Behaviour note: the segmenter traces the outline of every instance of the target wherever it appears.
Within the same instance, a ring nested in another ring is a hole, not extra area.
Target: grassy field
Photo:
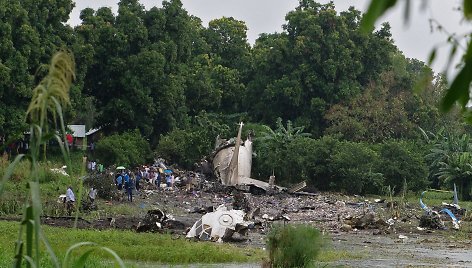
[[[207,242],[191,242],[182,238],[174,239],[170,235],[150,234],[139,234],[128,231],[108,230],[104,231],[90,230],[79,230],[44,226],[46,234],[59,258],[63,257],[68,247],[78,242],[89,241],[111,248],[124,260],[128,267],[150,267],[161,264],[226,263],[230,262],[249,263],[259,263],[263,258],[267,258],[267,253],[261,250],[250,248],[241,248],[225,244],[218,244]],[[71,155],[75,175],[71,177],[64,176],[50,172],[50,168],[57,168],[62,166],[59,156],[49,157],[47,162],[41,163],[39,176],[44,214],[53,216],[58,215],[64,215],[65,211],[56,202],[57,197],[64,192],[69,184],[78,190],[80,167],[82,155],[79,151]],[[0,215],[17,215],[22,213],[22,207],[28,195],[25,178],[29,177],[29,163],[25,161],[17,167],[10,182],[6,184],[5,190],[0,199]],[[0,237],[2,242],[0,246],[0,267],[10,266],[13,256],[14,245],[18,235],[18,224],[11,222],[0,222]],[[111,206],[105,205],[103,200],[98,200],[101,210],[86,214],[81,214],[85,218],[91,220],[112,215],[143,216],[146,210],[127,203],[118,203]],[[324,247],[317,260],[322,263],[335,261],[341,259],[362,259],[363,255],[345,251],[339,251]],[[430,207],[439,206],[444,202],[452,203],[452,193],[429,191],[424,195],[423,202]],[[95,251],[88,260],[87,267],[114,267],[112,257],[103,251]],[[466,216],[469,220],[463,223],[460,230],[451,234],[457,239],[469,239],[472,231],[471,216],[469,212]],[[391,198],[399,203],[408,203],[407,207],[419,208],[419,194],[409,193],[404,197],[397,195]],[[51,267],[49,257],[43,247],[42,267]],[[0,163],[0,174],[2,174],[9,162],[2,159]],[[472,210],[472,202],[460,202],[461,207]],[[84,252],[90,248],[79,248],[74,256]],[[390,197],[384,196],[388,202]]]
[[[82,230],[43,226],[51,245],[60,259],[64,256],[67,249],[72,245],[79,242],[88,241],[97,243],[102,246],[108,247],[116,252],[125,262],[130,267],[138,267],[144,264],[180,264],[203,263],[225,263],[232,262],[245,263],[250,262],[255,263],[260,262],[265,255],[264,251],[252,248],[242,248],[227,244],[220,244],[209,242],[197,242],[189,241],[184,238],[178,238],[167,235],[148,233],[137,233],[129,231],[108,230],[104,231],[90,230]],[[18,235],[18,223],[0,221],[0,242],[0,267],[9,267],[13,258],[14,244]],[[92,255],[87,267],[113,267],[112,257],[105,252],[97,250]],[[43,255],[41,267],[52,267],[44,247],[41,251]],[[91,247],[87,247],[77,249],[75,256],[86,251]]]

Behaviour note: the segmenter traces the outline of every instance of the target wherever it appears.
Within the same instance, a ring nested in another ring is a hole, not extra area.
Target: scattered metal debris
[[[177,221],[170,215],[168,215],[163,211],[159,209],[155,209],[153,210],[149,210],[146,215],[142,222],[139,222],[136,228],[136,232],[160,232],[164,229],[173,229],[184,230],[185,226],[182,222]]]
[[[296,184],[291,187],[286,191],[289,193],[295,193],[301,190],[307,186],[306,181],[302,181],[302,182]]]
[[[187,234],[187,238],[197,238],[201,240],[209,240],[219,242],[227,241],[232,237],[234,233],[238,233],[243,236],[245,235],[249,227],[255,223],[245,220],[246,213],[241,210],[228,210],[225,205],[221,205],[213,212],[211,212],[204,215],[197,221],[195,223]]]
[[[427,191],[423,191],[421,195],[419,200],[421,208],[425,211],[425,215],[420,218],[420,222],[419,226],[424,228],[439,229],[444,229],[446,228],[443,221],[441,220],[440,213],[445,213],[451,218],[452,222],[452,227],[457,230],[460,228],[460,220],[457,219],[465,214],[465,210],[461,209],[458,204],[457,191],[455,184],[454,185],[454,199],[452,204],[443,203],[443,207],[435,208],[431,208],[424,204],[423,200],[422,200],[424,196]],[[451,212],[452,209],[455,213]]]
[[[60,168],[51,168],[50,171],[54,173],[59,174],[66,176],[68,176],[70,175],[66,172],[67,166],[63,166]]]
[[[366,229],[371,228],[380,229],[386,227],[388,227],[388,223],[381,219],[376,217],[377,216],[373,213],[366,213],[366,214],[359,216],[354,217],[350,216],[344,219],[344,224],[346,224],[353,228],[360,229]]]

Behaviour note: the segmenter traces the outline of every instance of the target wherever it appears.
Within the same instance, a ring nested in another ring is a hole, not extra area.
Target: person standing
[[[117,188],[118,190],[122,190],[123,186],[122,188],[123,182],[123,176],[120,174],[118,174],[118,177],[116,179]]]
[[[89,199],[92,205],[93,204],[94,204],[96,197],[97,193],[97,189],[96,189],[92,186],[89,192]]]
[[[136,174],[136,184],[135,182],[136,191],[139,191],[140,183],[140,181],[142,177],[142,171],[138,169],[137,173]]]
[[[72,186],[69,186],[66,192],[66,206],[68,215],[71,216],[73,209],[74,211],[75,204],[75,196],[73,192]]]
[[[156,187],[157,185],[158,190],[160,190],[161,186],[161,181],[162,177],[160,172],[161,171],[157,170]]]
[[[127,195],[128,201],[133,202],[132,200],[133,188],[133,182],[132,178],[128,178],[128,182],[126,183],[125,184]]]
[[[166,180],[167,188],[170,188],[171,186],[171,178],[170,174],[166,174],[166,178],[165,176]]]
[[[125,176],[123,176],[125,188],[127,188],[127,184],[128,184],[130,180],[129,171],[127,173],[125,170],[124,175]]]

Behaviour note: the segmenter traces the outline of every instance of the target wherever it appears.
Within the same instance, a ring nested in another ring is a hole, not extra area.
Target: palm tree
[[[446,161],[439,163],[441,167],[440,168],[437,174],[444,182],[449,183],[458,183],[460,193],[462,201],[471,200],[470,189],[471,191],[472,167],[472,152],[454,152],[447,156]]]
[[[434,137],[435,141],[433,147],[428,155],[426,155],[426,159],[429,163],[430,173],[430,177],[440,179],[438,180],[448,184],[457,183],[463,200],[470,200],[470,190],[471,186],[470,182],[472,178],[472,148],[471,137],[466,134],[460,136],[441,131]]]
[[[283,143],[292,141],[297,138],[304,137],[308,137],[312,135],[309,133],[304,133],[304,126],[298,127],[294,127],[291,121],[287,119],[286,127],[284,126],[281,118],[279,117],[276,122],[276,129],[274,130],[267,126],[264,126],[266,131],[264,136],[260,139],[267,140],[272,140],[278,143]]]

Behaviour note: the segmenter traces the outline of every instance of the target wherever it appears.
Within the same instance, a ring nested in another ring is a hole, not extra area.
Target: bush
[[[344,141],[339,143],[334,150],[328,165],[331,180],[329,187],[333,190],[342,190],[352,194],[379,193],[382,187],[384,179],[382,173],[376,173],[375,168],[379,160],[378,154],[373,150],[369,144]]]
[[[398,190],[402,189],[405,180],[408,186],[408,190],[419,191],[426,189],[429,184],[427,177],[428,177],[428,168],[423,156],[424,154],[421,150],[421,148],[414,143],[405,141],[389,141],[379,145],[378,150],[380,157],[379,166],[376,168],[383,173],[385,178],[385,186],[389,185]]]
[[[326,136],[319,139],[304,138],[293,141],[288,147],[288,155],[287,166],[291,167],[291,174],[299,181],[293,181],[298,183],[301,179],[306,180],[312,185],[320,189],[327,190],[329,189],[329,184],[331,180],[331,171],[329,168],[330,159],[339,142],[336,138],[330,136]],[[297,169],[299,173],[296,173]]]
[[[188,169],[192,168],[193,164],[202,158],[203,156],[211,151],[211,143],[205,143],[205,139],[202,138],[198,131],[176,129],[166,135],[161,135],[161,137],[157,149],[157,154],[172,163],[177,163],[181,166]]]
[[[84,184],[90,187],[97,189],[97,193],[98,197],[106,200],[115,199],[119,196],[119,192],[116,187],[114,183],[114,177],[109,174],[105,172],[106,173],[93,173],[86,177]],[[87,194],[89,189],[86,189]]]
[[[135,131],[126,132],[122,134],[115,134],[104,138],[97,142],[95,153],[97,158],[101,162],[108,166],[113,164],[122,165],[129,167],[137,166],[146,162],[152,158],[151,151],[148,143],[141,135],[138,130],[133,130]]]
[[[314,227],[306,225],[289,225],[285,226],[277,226],[271,231],[267,237],[267,245],[269,252],[269,256],[272,267],[309,267],[316,258],[319,253],[323,243],[322,237],[319,231]]]

